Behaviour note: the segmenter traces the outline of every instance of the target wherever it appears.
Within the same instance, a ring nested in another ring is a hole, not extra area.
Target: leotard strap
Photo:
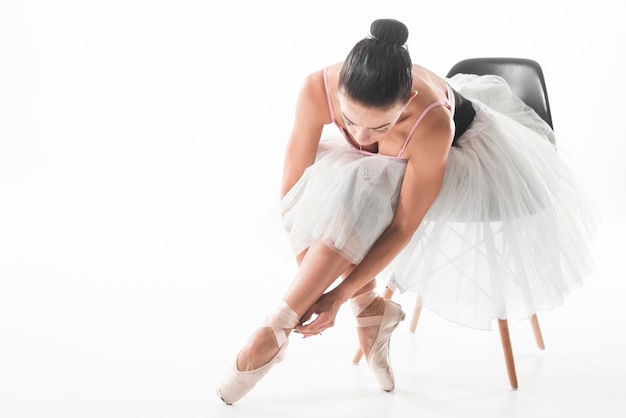
[[[399,154],[398,153],[398,158],[405,158],[405,150],[414,132],[417,128],[425,116],[433,109],[440,106],[444,106],[454,113],[454,108],[452,103],[448,100],[441,100],[432,103],[423,110],[412,127]],[[448,95],[451,96],[449,87]]]
[[[323,78],[326,96],[331,119],[332,122],[337,125],[336,118],[335,120],[334,112],[331,99],[329,92],[328,79],[328,68],[323,69]]]

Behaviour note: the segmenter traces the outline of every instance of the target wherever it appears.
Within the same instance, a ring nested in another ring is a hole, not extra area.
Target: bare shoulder
[[[327,71],[329,87],[337,84],[338,75],[341,68],[341,64],[334,64],[321,69],[307,75],[304,80],[301,89],[301,94],[305,95],[311,99],[316,100],[322,99],[326,103],[326,88],[324,80],[324,72]]]
[[[428,96],[435,100],[447,94],[447,83],[445,79],[427,68],[416,64],[413,64],[413,71],[414,87],[421,93],[423,93],[423,97]]]
[[[421,65],[413,63],[413,72],[414,74],[423,75],[427,73],[432,73],[432,71]]]
[[[422,162],[426,159],[435,164],[439,161],[445,161],[453,141],[454,135],[454,123],[450,113],[449,109],[444,106],[439,106],[430,110],[427,116],[423,119],[418,127],[413,134],[411,139],[407,145],[405,152],[407,158],[411,159],[415,157]]]
[[[421,121],[413,133],[405,151],[407,157],[416,156],[421,160],[425,156],[432,156],[436,161],[440,158],[446,158],[454,136],[454,122],[450,111],[447,106],[442,105],[431,108]],[[415,114],[420,114],[433,104],[439,102],[443,104],[448,100],[448,90],[446,81],[429,70],[419,66],[414,67],[414,88],[419,92],[412,104]]]
[[[300,89],[297,106],[299,113],[307,114],[309,119],[314,119],[320,121],[326,124],[331,122],[325,83],[324,80],[324,68],[307,75],[304,79]],[[336,68],[336,64],[328,67],[329,75],[329,79],[333,79]]]
[[[305,96],[311,99],[320,98],[324,96],[324,89],[323,70],[319,70],[314,72],[307,75],[304,79],[301,87],[300,94]]]
[[[413,134],[412,138],[407,147],[407,157],[412,154],[421,155],[426,151],[447,154],[454,135],[454,123],[449,109],[445,106],[437,106],[428,111]],[[446,80],[425,67],[415,64],[413,65],[414,88],[419,92],[413,104],[415,112],[420,113],[435,102],[443,102],[447,100],[448,90]]]

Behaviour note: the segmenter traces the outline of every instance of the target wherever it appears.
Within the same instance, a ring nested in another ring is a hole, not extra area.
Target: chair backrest
[[[550,108],[546,86],[542,69],[536,61],[523,58],[491,57],[486,57],[482,58],[471,58],[463,60],[454,65],[447,74],[448,78],[455,74],[461,73],[482,75],[489,74],[497,75],[503,78],[510,85],[511,89],[518,97],[535,110],[538,115],[552,127],[553,127]]]

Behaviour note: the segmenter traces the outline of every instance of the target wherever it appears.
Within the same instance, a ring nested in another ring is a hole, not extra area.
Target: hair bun
[[[405,45],[408,39],[409,33],[408,28],[400,21],[392,19],[380,19],[373,21],[370,27],[370,34],[372,38],[391,45],[401,47]]]

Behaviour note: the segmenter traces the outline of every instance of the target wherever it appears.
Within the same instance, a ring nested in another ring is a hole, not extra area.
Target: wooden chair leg
[[[359,347],[353,358],[353,363],[357,365],[360,361],[363,355],[361,348]],[[383,297],[386,299],[391,299],[393,295],[394,291],[388,287],[385,287],[385,289],[383,293]]]
[[[532,316],[530,320],[534,334],[537,345],[539,349],[543,350],[545,349],[545,345],[543,339],[537,316],[536,314],[532,315]]]
[[[416,302],[412,319],[410,326],[410,331],[414,333],[416,329],[418,323],[422,308],[422,300],[420,295],[418,295],[416,299]]]
[[[363,355],[363,353],[360,347],[359,347],[352,360],[355,365],[359,363]]]
[[[394,293],[394,290],[390,289],[389,287],[385,287],[385,289],[383,293],[383,297],[386,299],[391,299]]]
[[[498,319],[498,324],[503,348],[507,371],[510,383],[513,389],[518,389],[518,385],[512,348],[507,320]]]
[[[498,319],[498,324],[505,360],[508,375],[511,387],[517,391],[518,385],[515,365],[508,324],[507,320]],[[531,317],[531,324],[538,347],[543,350],[545,347],[541,331],[536,314]],[[418,321],[421,313],[422,305],[421,297],[418,294],[410,328],[411,332],[415,332]],[[363,356],[361,349],[359,348],[353,359],[353,364],[358,364]],[[387,287],[383,295],[386,299],[390,299],[393,295],[394,291]]]

